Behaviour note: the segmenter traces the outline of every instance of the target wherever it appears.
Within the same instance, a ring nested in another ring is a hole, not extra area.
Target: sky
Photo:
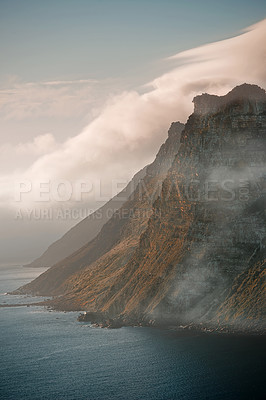
[[[172,121],[177,120],[184,122],[193,110],[192,101],[194,96],[203,92],[225,94],[237,84],[248,82],[266,87],[265,67],[266,63],[266,1],[233,1],[125,0],[62,0],[30,1],[0,0],[0,189],[0,263],[29,261],[40,254],[51,243],[82,218],[83,214],[100,206],[126,184],[135,172],[152,161],[160,146],[167,136],[167,129]],[[54,216],[62,209],[80,211],[74,215]],[[49,217],[43,213],[53,210]],[[70,185],[71,197],[66,193]]]

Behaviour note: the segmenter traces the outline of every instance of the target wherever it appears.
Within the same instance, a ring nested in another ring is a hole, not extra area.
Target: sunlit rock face
[[[147,230],[142,235],[138,249],[116,281],[102,299],[100,306],[114,315],[121,313],[130,316],[144,316],[148,319],[203,323],[216,321],[217,311],[226,298],[234,280],[239,274],[243,273],[262,257],[266,234],[265,213],[264,209],[266,144],[265,140],[266,120],[266,96],[263,90],[254,86],[244,85],[237,88],[222,98],[205,95],[194,99],[195,111],[189,119],[181,137],[181,146],[163,185],[162,194],[154,204],[154,215],[150,218]],[[249,325],[252,326],[252,310],[249,312]],[[261,297],[265,295],[262,289]],[[233,305],[237,307],[237,300]]]

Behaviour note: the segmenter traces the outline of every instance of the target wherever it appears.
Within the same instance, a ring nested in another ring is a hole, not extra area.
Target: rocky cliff
[[[238,275],[246,271],[255,252],[262,251],[265,234],[265,222],[261,215],[252,212],[252,208],[263,195],[263,186],[265,182],[265,141],[266,115],[265,91],[246,85],[235,89],[221,100],[221,106],[216,105],[214,111],[212,101],[209,109],[205,106],[190,117],[181,136],[181,146],[163,185],[162,195],[154,202],[154,212],[149,221],[146,231],[142,234],[139,245],[132,257],[109,288],[97,300],[97,307],[113,316],[121,314],[124,318],[167,319],[182,323],[211,321],[215,316],[217,311],[233,281]],[[251,97],[248,90],[258,92],[259,99]]]
[[[168,152],[171,134],[165,148],[161,147],[161,155],[145,176],[146,197],[126,203],[118,212],[120,224],[123,210],[134,211],[134,215],[121,225],[115,236],[108,250],[104,249],[91,257],[91,248],[86,250],[85,260],[79,253],[69,260],[70,265],[80,269],[78,273],[73,271],[58,287],[63,295],[53,301],[53,305],[63,308],[73,308],[99,312],[123,324],[139,321],[164,324],[189,324],[234,329],[264,330],[265,316],[265,256],[266,232],[265,215],[266,169],[266,93],[257,86],[245,84],[235,88],[225,96],[219,97],[205,94],[194,99],[195,111],[189,118],[181,135],[181,143],[178,153],[169,164],[164,161],[164,151]],[[24,291],[47,294],[46,277],[31,283]],[[135,212],[147,207],[151,192],[155,194],[149,217],[135,217]],[[162,190],[154,192],[158,177],[156,165],[165,166]],[[115,221],[114,216],[104,227],[97,239],[102,243],[104,233]]]

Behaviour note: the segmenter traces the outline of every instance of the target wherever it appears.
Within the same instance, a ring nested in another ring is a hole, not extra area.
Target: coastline
[[[68,312],[78,312],[80,313],[77,319],[78,322],[89,322],[94,328],[109,329],[118,329],[124,327],[140,327],[153,328],[171,331],[175,331],[176,333],[197,334],[211,335],[216,334],[220,335],[247,336],[253,336],[266,337],[266,333],[265,329],[259,327],[255,329],[241,329],[233,328],[227,325],[222,325],[190,322],[185,324],[183,323],[170,320],[149,320],[144,317],[136,318],[130,318],[123,316],[112,318],[106,313],[98,312],[90,312],[85,310],[81,310],[80,307],[73,307],[68,304],[64,308],[60,302],[60,307],[54,303],[54,300],[47,300],[45,301],[29,303],[0,304],[0,308],[25,307],[29,307],[40,306],[45,308],[50,312],[54,311],[67,313]]]

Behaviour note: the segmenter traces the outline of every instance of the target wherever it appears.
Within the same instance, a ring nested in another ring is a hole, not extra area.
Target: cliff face
[[[72,278],[82,298],[85,309],[102,311],[113,317],[119,316],[125,320],[152,320],[176,323],[192,323],[241,328],[257,329],[258,323],[262,327],[263,306],[265,302],[264,263],[254,265],[257,259],[263,259],[266,233],[265,212],[266,110],[266,99],[265,92],[255,87],[246,85],[234,89],[226,96],[216,99],[213,106],[213,95],[195,99],[196,111],[189,119],[182,134],[180,149],[163,184],[162,192],[153,205],[153,213],[135,251],[127,262],[109,279],[108,273],[91,280],[85,275]],[[71,287],[65,299],[75,300]],[[253,300],[245,298],[248,293]],[[257,267],[260,271],[255,279]]]
[[[266,234],[265,220],[259,214],[251,212],[262,195],[265,182],[265,150],[266,108],[265,93],[258,88],[259,100],[253,101],[246,90],[241,87],[235,89],[221,100],[221,105],[213,107],[212,96],[206,101],[207,94],[203,96],[205,106],[201,106],[189,119],[181,137],[181,146],[164,183],[161,197],[154,203],[154,215],[150,218],[147,229],[141,237],[138,249],[123,271],[102,299],[99,307],[113,315],[123,314],[128,317],[136,317],[143,316],[147,319],[168,319],[178,322],[205,322],[213,320],[233,281],[239,274],[246,271],[255,253],[261,251]]]
[[[152,205],[154,200],[160,192],[162,183],[167,173],[178,150],[180,142],[180,134],[185,125],[177,122],[172,124],[169,130],[169,135],[165,143],[161,147],[154,162],[146,168],[146,173],[144,177],[138,184],[136,188],[119,210],[117,210],[95,238],[70,256],[61,261],[44,273],[31,283],[19,289],[19,293],[29,293],[45,295],[56,295],[64,293],[67,291],[73,295],[74,290],[79,294],[78,299],[72,296],[73,303],[81,304],[83,298],[80,287],[86,286],[86,283],[80,275],[84,270],[87,278],[93,266],[94,270],[92,276],[95,283],[95,288],[99,286],[102,293],[103,287],[96,284],[104,275],[108,273],[109,279],[116,275],[118,270],[127,262],[137,246],[140,236],[146,229],[148,220],[152,213]],[[84,297],[87,299],[87,292]],[[93,281],[90,279],[89,284]]]
[[[62,283],[57,285],[64,294],[52,303],[58,307],[82,309],[90,311],[99,311],[123,322],[141,320],[180,324],[194,323],[209,326],[229,327],[233,329],[263,329],[263,322],[265,298],[265,260],[266,228],[265,218],[266,172],[266,98],[265,91],[253,85],[241,85],[223,97],[205,95],[194,98],[195,111],[189,118],[181,136],[179,152],[166,162],[165,156],[175,141],[170,134],[166,147],[162,146],[154,164],[148,168],[144,181],[147,194],[129,200],[118,212],[119,229],[109,229],[113,242],[106,240],[110,248],[93,253],[93,248],[100,247],[111,224],[118,226],[114,216],[104,227],[96,239],[100,242],[95,246],[95,240],[70,260],[68,265],[66,261],[59,267],[81,268],[78,273],[69,273]],[[47,276],[43,276],[22,290],[48,294],[42,292]],[[124,223],[120,217],[125,210],[131,215]],[[158,182],[164,176],[162,190],[154,191]],[[151,213],[144,216],[141,211],[148,209]],[[49,271],[60,271],[58,265]],[[157,199],[151,204],[150,198]],[[86,257],[82,258],[83,250]]]

